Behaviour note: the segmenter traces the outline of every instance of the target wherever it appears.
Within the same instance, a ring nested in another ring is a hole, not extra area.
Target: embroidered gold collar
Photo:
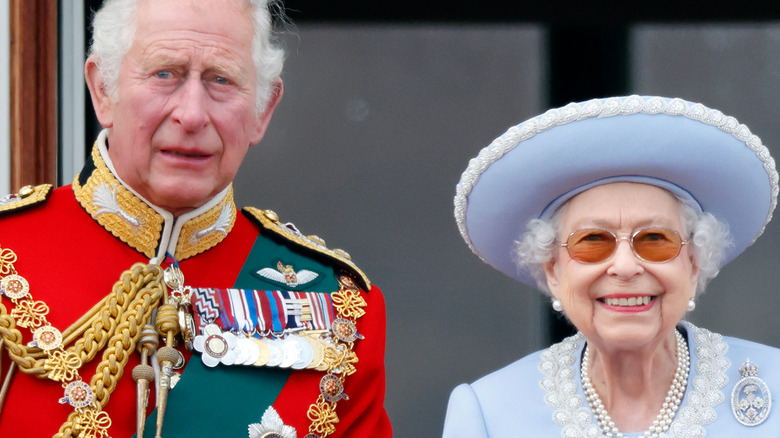
[[[169,212],[151,204],[127,186],[115,175],[105,147],[106,131],[102,131],[94,146],[91,155],[81,174],[76,176],[72,186],[77,200],[96,222],[128,245],[151,259],[157,257],[160,262],[167,252],[173,254],[176,259],[181,261],[210,249],[223,240],[235,224],[236,210],[231,185],[201,207],[176,218]]]

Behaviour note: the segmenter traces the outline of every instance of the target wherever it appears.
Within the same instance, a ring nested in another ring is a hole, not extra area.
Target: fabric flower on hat
[[[210,324],[203,328],[203,334],[195,337],[193,343],[195,350],[201,353],[201,358],[204,364],[209,367],[214,367],[221,362],[225,365],[231,365],[235,364],[239,354],[237,347],[238,343],[238,339],[233,333],[227,332],[223,332],[217,324]]]

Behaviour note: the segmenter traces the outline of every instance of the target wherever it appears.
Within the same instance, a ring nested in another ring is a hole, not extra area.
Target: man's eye
[[[172,74],[170,71],[159,71],[155,73],[155,77],[159,78],[160,79],[167,79],[171,78]]]
[[[221,85],[225,85],[229,84],[229,80],[226,78],[224,77],[218,76],[213,80],[217,83]]]

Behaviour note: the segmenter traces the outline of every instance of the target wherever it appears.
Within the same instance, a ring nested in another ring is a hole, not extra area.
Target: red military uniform
[[[293,427],[297,436],[372,437],[392,436],[383,404],[385,388],[384,358],[385,338],[385,309],[382,295],[341,250],[330,251],[316,236],[305,237],[289,224],[281,224],[272,212],[253,209],[235,210],[230,186],[201,208],[176,218],[143,200],[114,176],[101,136],[86,167],[71,186],[50,190],[40,185],[29,198],[10,198],[0,205],[0,254],[8,267],[12,251],[17,255],[12,267],[29,282],[31,299],[44,302],[50,311],[44,316],[50,325],[64,332],[64,349],[100,348],[77,372],[96,392],[117,383],[103,409],[112,420],[108,432],[113,438],[133,436],[136,432],[136,385],[130,373],[140,361],[138,351],[122,352],[129,344],[119,336],[103,345],[85,338],[95,336],[88,328],[94,321],[78,321],[85,315],[98,315],[109,333],[112,318],[121,319],[121,294],[115,285],[122,276],[126,285],[135,278],[128,272],[135,263],[164,264],[177,260],[186,285],[201,288],[303,291],[332,293],[339,290],[339,278],[350,279],[359,287],[365,314],[353,318],[358,333],[365,338],[354,341],[354,373],[348,375],[335,365],[295,369],[270,366],[223,365],[205,366],[198,352],[192,353],[178,345],[187,361],[178,384],[171,390],[164,417],[163,436],[245,436],[272,429],[285,438],[291,429],[276,425],[274,430],[260,419],[271,406],[285,427]],[[14,373],[0,417],[0,437],[48,437],[56,435],[75,408],[61,401],[64,385],[45,377],[47,371],[31,370],[29,363],[19,359]],[[14,303],[4,295],[0,312],[0,333],[4,340],[0,377],[6,377],[11,361],[7,352],[14,347],[9,329]],[[343,381],[343,396],[336,404],[322,400],[321,379],[334,371]],[[311,273],[300,284],[283,277],[282,266]],[[150,398],[145,436],[154,436],[155,395]],[[29,330],[16,326],[26,344],[33,338]],[[127,364],[116,363],[110,349],[118,349],[117,359],[128,355]],[[27,347],[28,355],[46,358],[37,348]],[[228,321],[231,310],[223,305],[217,309]],[[278,271],[278,275],[260,275],[270,269]],[[263,334],[284,338],[285,333]],[[334,406],[336,418],[327,409]],[[78,326],[87,330],[65,330]]]

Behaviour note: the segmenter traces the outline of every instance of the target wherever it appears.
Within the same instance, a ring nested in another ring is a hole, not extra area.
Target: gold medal
[[[255,343],[259,351],[258,359],[254,362],[253,366],[265,366],[268,362],[270,358],[270,351],[268,345],[260,339],[252,337],[250,338],[253,343]]]
[[[305,368],[310,369],[315,369],[321,365],[323,361],[324,357],[324,347],[319,338],[312,335],[305,335],[301,337],[312,346],[312,358],[310,364]]]

